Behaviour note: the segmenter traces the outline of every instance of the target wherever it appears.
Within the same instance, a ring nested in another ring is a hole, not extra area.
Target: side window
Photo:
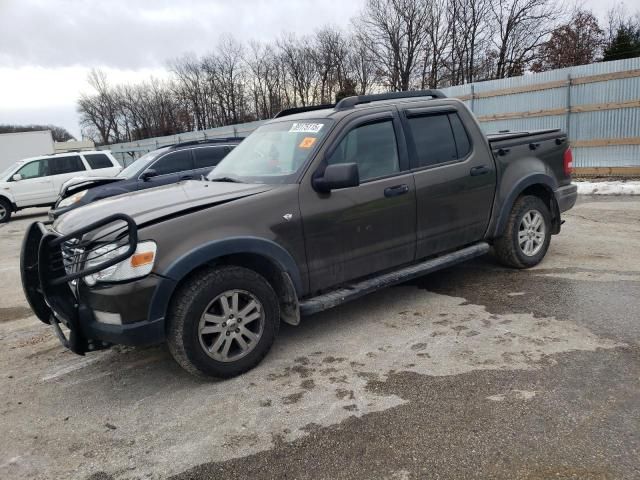
[[[114,166],[111,161],[106,154],[97,153],[95,154],[84,154],[84,157],[92,169],[96,169],[111,168]]]
[[[352,163],[357,163],[361,181],[393,174],[400,171],[396,139],[392,120],[386,120],[381,122],[363,125],[355,128],[347,134],[327,160],[327,164]]]
[[[150,168],[156,171],[158,175],[170,174],[193,169],[191,154],[190,150],[181,150],[179,151],[173,152],[166,155],[150,166]]]
[[[436,165],[458,159],[455,141],[448,114],[434,114],[436,115],[417,116],[408,118],[408,123],[415,147],[417,159],[417,168]]]
[[[72,173],[86,170],[80,157],[76,155],[72,156],[54,157],[48,158],[49,168],[49,175],[55,175]]]
[[[449,114],[449,118],[452,127],[456,145],[457,149],[458,158],[461,159],[465,157],[470,151],[471,147],[468,135],[464,126],[462,122],[457,113]]]
[[[216,166],[229,152],[228,147],[222,146],[216,147],[207,147],[197,148],[193,150],[195,159],[195,169],[210,167]]]
[[[19,169],[16,173],[21,175],[23,179],[29,179],[42,177],[48,175],[47,166],[47,160],[39,160],[30,162]]]

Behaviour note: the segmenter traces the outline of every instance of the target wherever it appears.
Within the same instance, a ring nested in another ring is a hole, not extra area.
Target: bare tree
[[[562,16],[563,10],[549,0],[494,0],[491,6],[493,16],[496,26],[496,32],[494,43],[497,50],[497,57],[495,77],[500,78],[522,75],[531,61],[536,58],[538,48],[554,29],[557,21]]]
[[[367,0],[365,8],[354,23],[357,33],[369,50],[370,55],[374,58],[382,80],[389,89],[397,91],[408,90],[416,78],[420,76],[420,56],[427,46],[428,33],[425,27],[428,23],[430,7],[427,0]]]
[[[369,48],[366,44],[366,40],[360,35],[354,34],[350,37],[346,63],[347,75],[354,84],[355,90],[359,95],[363,95],[371,91],[380,80],[378,71],[375,60]]]
[[[312,40],[308,37],[299,38],[292,34],[288,35],[284,35],[278,42],[278,47],[281,52],[283,64],[286,70],[286,73],[290,81],[293,92],[292,104],[305,106],[312,105],[318,96],[318,92],[316,88],[318,77],[313,59]]]
[[[478,79],[483,79],[482,71],[493,30],[491,23],[491,0],[451,0],[449,6],[449,20],[451,24],[451,84],[470,83]]]
[[[116,142],[120,141],[120,133],[117,116],[119,107],[117,98],[113,90],[108,84],[106,74],[100,70],[94,69],[89,73],[88,82],[95,91],[95,95],[82,95],[79,100],[79,104],[78,108],[80,115],[80,122],[82,126],[91,130],[95,129],[99,135],[99,142],[104,143]]]
[[[452,39],[452,34],[454,30],[447,16],[448,11],[447,4],[447,0],[432,0],[428,3],[427,10],[427,22],[425,26],[427,34],[427,42],[424,53],[423,69],[420,88],[436,88],[440,83],[440,75],[442,71],[445,60],[446,51]]]

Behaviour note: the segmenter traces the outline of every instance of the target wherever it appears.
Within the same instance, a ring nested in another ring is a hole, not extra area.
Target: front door
[[[146,180],[139,180],[138,184],[140,189],[152,188],[154,187],[176,183],[182,180],[189,180],[194,179],[192,151],[188,149],[173,151],[166,154],[149,166],[148,170],[154,170],[157,175]]]
[[[45,204],[50,202],[50,198],[54,191],[53,183],[48,168],[48,159],[41,159],[29,162],[22,166],[16,173],[20,175],[21,179],[17,181],[9,178],[11,192],[14,196],[15,202],[18,207],[25,207]]]
[[[327,151],[328,153],[316,170],[322,170],[327,164],[346,163],[356,163],[359,169],[360,186],[335,190],[327,194],[317,192],[312,188],[310,178],[306,179],[301,186],[300,205],[303,221],[311,291],[315,292],[332,287],[351,280],[383,271],[413,261],[415,255],[416,201],[413,175],[408,170],[408,159],[403,145],[398,146],[396,135],[399,125],[398,115],[391,111],[371,115],[352,123]]]
[[[473,121],[468,112],[455,109],[428,108],[410,109],[401,112],[407,136],[410,157],[415,178],[417,195],[417,258],[421,259],[479,241],[483,238],[490,218],[496,183],[496,172],[493,159],[485,146],[477,128],[473,137],[464,126],[460,116],[464,114],[469,122]]]

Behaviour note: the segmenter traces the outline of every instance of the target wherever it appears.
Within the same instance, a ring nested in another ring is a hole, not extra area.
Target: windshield
[[[244,140],[218,164],[208,176],[209,180],[228,178],[248,183],[257,183],[278,184],[295,182],[298,174],[326,135],[333,121],[328,119],[319,120],[285,121],[267,124],[260,127]]]
[[[148,165],[152,161],[160,154],[166,151],[170,147],[165,147],[147,153],[136,160],[128,166],[118,173],[117,178],[123,178],[128,179],[133,178],[139,175]]]

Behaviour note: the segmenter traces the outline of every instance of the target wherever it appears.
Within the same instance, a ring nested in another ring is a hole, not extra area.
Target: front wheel
[[[191,373],[223,378],[233,377],[249,370],[258,364],[270,350],[278,330],[280,316],[278,299],[273,289],[263,277],[252,270],[235,266],[226,266],[207,270],[197,274],[181,287],[173,301],[169,312],[167,337],[170,351],[175,360],[184,368]]]
[[[551,235],[551,217],[548,206],[538,197],[529,195],[518,198],[511,211],[504,234],[495,240],[494,249],[498,260],[505,265],[517,268],[529,268],[538,264],[544,257],[549,247]]]

